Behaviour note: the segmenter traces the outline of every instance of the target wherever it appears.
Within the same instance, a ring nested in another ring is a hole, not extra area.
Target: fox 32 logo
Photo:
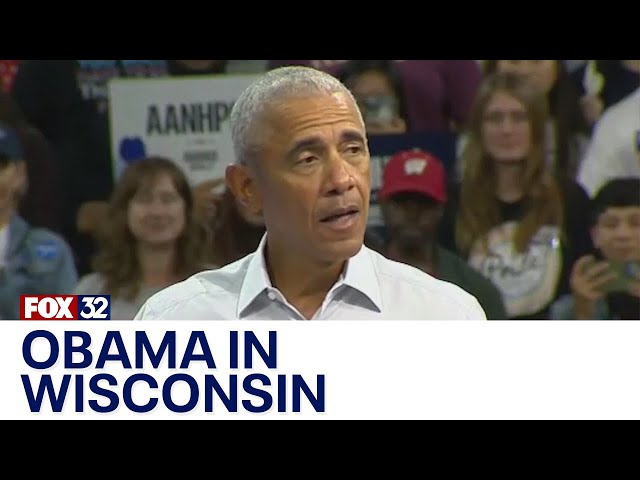
[[[20,304],[20,310],[21,320],[111,320],[111,299],[109,295],[21,295]]]

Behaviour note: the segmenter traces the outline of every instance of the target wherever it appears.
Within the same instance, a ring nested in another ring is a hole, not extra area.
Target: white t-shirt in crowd
[[[577,180],[592,197],[610,180],[621,177],[640,178],[640,87],[632,94],[606,110],[596,125],[590,144],[577,174]]]

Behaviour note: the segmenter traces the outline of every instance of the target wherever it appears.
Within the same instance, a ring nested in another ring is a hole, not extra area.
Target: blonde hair
[[[464,167],[459,208],[455,224],[455,238],[458,249],[467,256],[477,238],[483,238],[486,250],[486,234],[493,228],[501,223],[499,199],[495,196],[496,186],[495,163],[484,148],[482,132],[485,112],[488,104],[498,92],[503,92],[516,99],[525,106],[531,129],[531,149],[526,159],[522,181],[524,196],[523,200],[526,211],[515,231],[513,242],[518,252],[524,252],[530,239],[542,225],[557,225],[562,231],[563,221],[563,206],[559,187],[555,178],[546,168],[544,155],[545,127],[548,115],[547,102],[543,95],[532,88],[518,77],[507,74],[493,74],[487,76],[480,87],[470,116],[468,139],[462,154],[462,160]]]

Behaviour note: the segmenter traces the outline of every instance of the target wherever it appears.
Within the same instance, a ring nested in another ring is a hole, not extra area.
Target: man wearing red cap
[[[400,152],[390,158],[383,173],[383,181],[379,196],[385,227],[383,237],[368,236],[367,244],[394,260],[414,266],[440,279],[456,284],[476,297],[486,313],[488,319],[506,319],[506,313],[499,290],[488,280],[468,266],[465,262],[453,253],[437,245],[437,232],[447,199],[446,182],[446,172],[442,163],[434,156],[419,150]]]

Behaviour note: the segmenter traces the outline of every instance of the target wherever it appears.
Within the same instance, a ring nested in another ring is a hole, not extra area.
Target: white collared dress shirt
[[[327,295],[322,305],[311,320],[486,320],[485,314],[475,297],[453,284],[439,280],[413,267],[390,260],[364,246],[348,261],[342,275]],[[222,268],[199,273],[152,296],[137,313],[135,320],[304,320],[304,316],[273,286],[268,275],[264,258],[266,234],[256,252]]]

